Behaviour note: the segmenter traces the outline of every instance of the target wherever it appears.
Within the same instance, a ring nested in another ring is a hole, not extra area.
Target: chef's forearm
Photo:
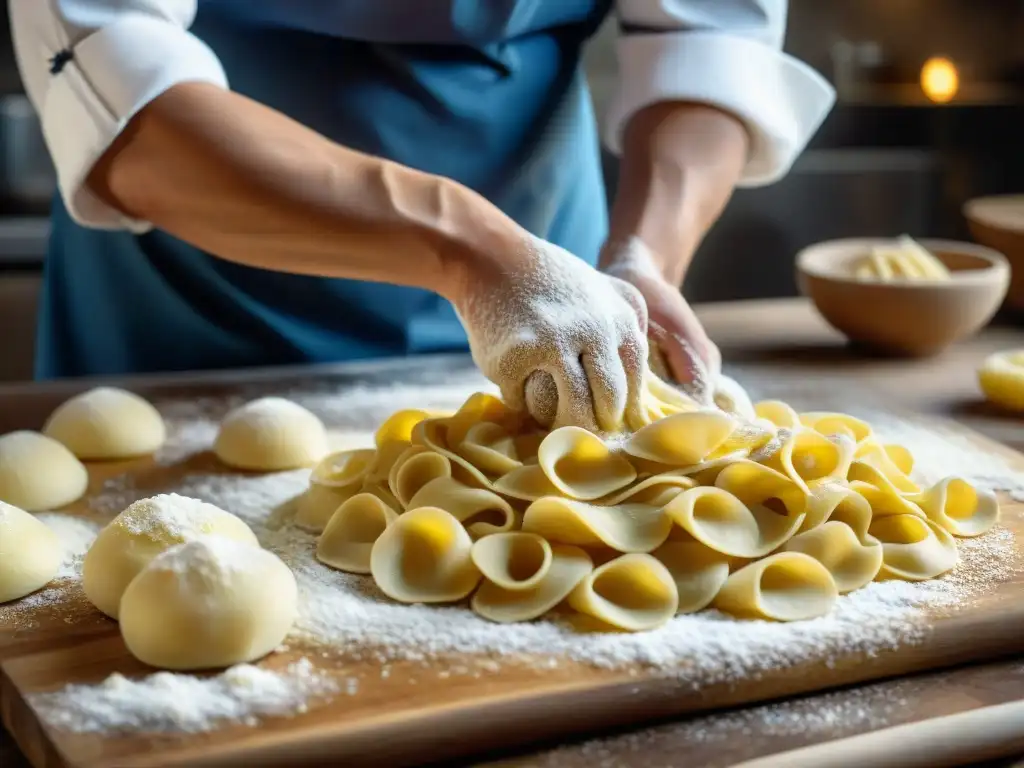
[[[449,180],[346,149],[281,114],[237,94],[206,84],[180,84],[151,102],[133,120],[93,170],[88,184],[101,199],[133,218],[145,221],[227,260],[276,271],[387,282],[427,288],[452,298],[465,260],[510,257],[522,233],[513,222],[475,193]]]
[[[651,106],[637,113],[628,124],[623,137],[623,150],[618,187],[611,217],[610,243],[637,236],[648,246],[664,276],[674,284],[681,284],[695,249],[724,208],[742,172],[749,149],[749,134],[737,119],[715,108],[696,104],[669,102]]]

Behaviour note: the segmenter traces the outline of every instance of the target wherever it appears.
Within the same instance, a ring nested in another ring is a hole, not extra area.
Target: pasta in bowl
[[[400,603],[468,603],[479,616],[502,623],[529,621],[555,610],[573,612],[606,629],[641,632],[663,625],[674,616],[713,608],[745,620],[794,621],[826,615],[841,596],[881,579],[924,580],[941,576],[959,562],[955,537],[982,535],[999,521],[997,497],[954,476],[929,485],[914,480],[913,456],[904,447],[880,442],[867,422],[839,412],[798,412],[781,401],[765,401],[730,412],[696,403],[652,377],[641,422],[625,435],[601,436],[571,426],[545,430],[527,415],[512,413],[497,397],[476,393],[456,413],[399,410],[376,432],[374,448],[328,455],[310,474],[311,491],[321,485],[338,505],[333,514],[303,515],[297,522],[310,529],[313,518],[323,520],[317,558],[327,567],[368,575],[388,597]]]

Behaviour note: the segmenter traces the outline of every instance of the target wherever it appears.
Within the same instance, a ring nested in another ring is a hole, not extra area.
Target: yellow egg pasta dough
[[[902,446],[883,443],[865,421],[840,412],[798,412],[780,400],[747,405],[745,397],[726,398],[726,407],[700,404],[648,373],[641,415],[626,420],[624,435],[598,435],[572,426],[549,430],[488,394],[473,394],[455,414],[402,409],[384,422],[375,434],[375,447],[331,454],[312,470],[309,490],[300,501],[296,524],[321,533],[316,555],[325,566],[368,575],[389,598],[402,603],[454,603],[465,601],[483,618],[500,623],[530,621],[554,611],[577,615],[604,630],[645,631],[663,625],[675,615],[713,609],[741,618],[794,622],[827,614],[840,596],[884,579],[923,580],[938,577],[957,565],[956,537],[981,536],[999,521],[997,497],[955,477],[924,484],[915,479],[913,456]]]

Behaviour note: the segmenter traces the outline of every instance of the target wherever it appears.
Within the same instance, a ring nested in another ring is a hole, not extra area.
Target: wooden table
[[[546,766],[601,768],[613,766],[725,766],[747,757],[743,746],[752,733],[770,734],[785,749],[928,717],[937,716],[1021,698],[1024,687],[1024,660],[979,666],[892,681],[805,699],[649,728],[551,748],[519,756],[493,755],[475,763],[495,767]],[[798,299],[704,305],[699,312],[713,338],[721,345],[724,359],[756,370],[758,364],[784,365],[798,375],[851,377],[884,394],[898,406],[951,418],[1016,449],[1024,452],[1024,420],[1001,415],[981,404],[976,382],[976,368],[990,351],[1024,345],[1024,329],[996,326],[936,358],[912,361],[866,357],[846,347],[841,337],[825,326],[809,305]],[[28,768],[8,737],[0,731],[0,767]],[[1020,762],[1004,761],[998,765],[1024,767],[1024,755]],[[190,377],[174,376],[167,380],[185,383]],[[39,389],[61,389],[61,384],[51,384]],[[36,414],[21,414],[26,419],[39,420]],[[18,426],[2,424],[0,431]],[[310,369],[310,377],[323,369]],[[11,389],[0,388],[0,397]]]

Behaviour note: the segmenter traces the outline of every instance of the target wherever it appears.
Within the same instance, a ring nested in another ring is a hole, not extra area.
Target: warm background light
[[[949,59],[937,57],[927,60],[922,68],[920,81],[923,92],[931,101],[938,103],[945,103],[951,101],[955,96],[959,88],[959,75],[955,66]]]

